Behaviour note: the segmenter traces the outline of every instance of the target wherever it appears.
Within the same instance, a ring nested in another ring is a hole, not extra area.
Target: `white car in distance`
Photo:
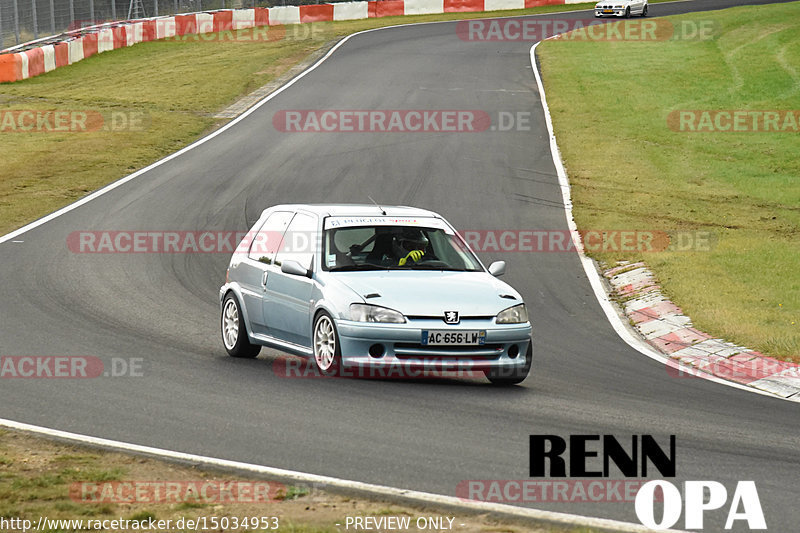
[[[647,0],[602,0],[595,5],[595,17],[622,17],[629,18],[633,15],[638,15],[643,17],[647,16],[648,6]]]

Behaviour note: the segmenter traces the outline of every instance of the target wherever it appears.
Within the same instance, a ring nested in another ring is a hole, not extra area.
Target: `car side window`
[[[297,213],[289,225],[274,261],[276,265],[280,266],[283,261],[290,260],[296,261],[303,267],[307,269],[312,269],[312,262],[316,248],[318,239],[317,230],[317,218],[304,213]]]
[[[248,236],[251,240],[248,256],[251,259],[267,264],[271,264],[278,250],[284,234],[293,216],[293,212],[283,211],[277,211],[270,214],[259,230]]]

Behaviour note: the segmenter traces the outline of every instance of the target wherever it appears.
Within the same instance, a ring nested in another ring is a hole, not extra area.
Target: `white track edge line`
[[[504,504],[467,500],[456,497],[403,489],[265,466],[174,451],[84,435],[27,424],[0,418],[0,426],[59,439],[78,442],[109,449],[143,454],[154,457],[202,464],[207,466],[246,471],[281,478],[290,478],[299,482],[325,485],[372,494],[377,497],[389,497],[412,502],[442,505],[453,508],[461,508],[472,512],[497,513],[524,519],[529,519],[580,527],[596,527],[611,531],[642,533],[652,531],[642,525],[620,521],[525,508]],[[670,533],[677,530],[662,530]]]
[[[535,49],[542,41],[534,44],[530,50],[530,57],[531,65],[537,84],[549,137],[551,155],[557,173],[563,201],[565,217],[581,263],[596,297],[610,324],[620,338],[631,347],[650,358],[665,364],[678,364],[674,360],[657,351],[631,332],[624,323],[609,299],[598,272],[592,260],[586,256],[582,249],[572,211],[571,188],[557,143],[541,77],[536,64]],[[693,376],[727,386],[785,401],[794,401],[768,392],[734,382],[725,380],[712,375],[698,374]]]

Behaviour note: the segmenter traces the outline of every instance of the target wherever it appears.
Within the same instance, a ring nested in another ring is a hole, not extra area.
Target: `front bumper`
[[[341,350],[343,366],[399,368],[411,370],[426,370],[449,371],[503,369],[521,368],[526,365],[525,355],[532,340],[530,323],[505,325],[495,324],[493,319],[462,320],[461,324],[448,326],[440,319],[410,319],[406,324],[383,324],[336,320]],[[429,346],[421,344],[422,330],[486,330],[485,344],[461,346]],[[369,355],[372,347],[374,355]]]
[[[625,17],[626,8],[622,8],[595,8],[594,12],[596,17]],[[607,11],[611,11],[610,13]]]

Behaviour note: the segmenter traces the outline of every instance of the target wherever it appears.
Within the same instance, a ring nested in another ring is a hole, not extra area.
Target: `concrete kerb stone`
[[[616,300],[619,313],[628,319],[632,329],[644,338],[646,342],[680,366],[685,367],[688,373],[704,372],[719,378],[726,379],[789,399],[800,402],[800,365],[787,362],[778,362],[755,351],[708,335],[695,329],[690,318],[684,314],[680,308],[663,295],[655,277],[642,262],[618,265],[612,268],[601,269],[611,298]]]

